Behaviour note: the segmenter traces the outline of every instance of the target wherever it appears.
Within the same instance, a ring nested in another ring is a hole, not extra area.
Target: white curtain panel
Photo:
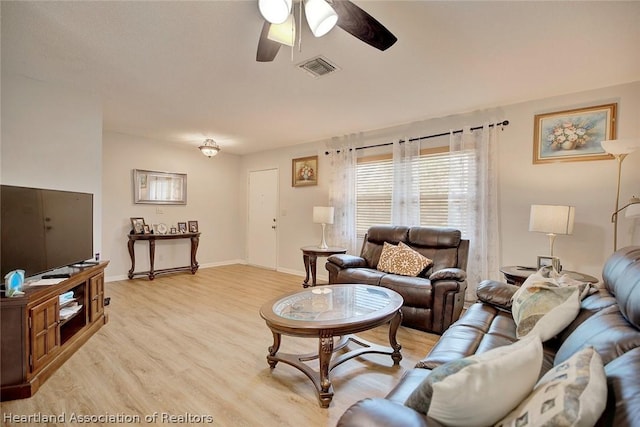
[[[396,225],[416,226],[420,225],[420,197],[419,172],[420,140],[411,141],[411,137],[405,137],[403,141],[396,140],[393,144],[393,176],[392,213],[392,223]]]
[[[470,207],[463,220],[466,225],[463,237],[470,240],[470,249],[467,269],[468,283],[466,302],[476,301],[476,284],[485,279],[500,280],[499,265],[499,252],[498,203],[497,198],[498,184],[497,167],[498,163],[497,152],[498,137],[500,129],[486,123],[482,129],[471,131],[467,126],[461,134],[450,133],[450,153],[452,157],[452,172],[450,176],[449,216],[459,215],[460,207],[456,200],[468,199]],[[467,186],[458,181],[460,174],[455,171],[462,167],[469,167],[469,172],[472,176],[471,185]]]
[[[329,148],[329,206],[334,206],[334,223],[328,229],[329,240],[332,246],[347,248],[347,254],[359,255],[360,249],[358,245],[356,233],[356,161],[357,157],[355,148],[361,139],[359,133],[346,136],[333,138]]]

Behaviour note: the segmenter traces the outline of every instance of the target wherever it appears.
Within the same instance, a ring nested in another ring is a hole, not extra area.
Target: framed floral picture
[[[292,187],[305,186],[310,186],[317,185],[318,181],[318,155],[294,159],[292,161]]]
[[[600,143],[604,140],[615,139],[616,115],[617,103],[535,115],[534,124],[533,164],[556,162],[579,161],[609,159],[614,158],[609,154],[605,152]]]

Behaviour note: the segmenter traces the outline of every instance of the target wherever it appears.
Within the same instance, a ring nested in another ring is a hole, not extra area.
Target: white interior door
[[[249,175],[248,230],[247,260],[248,264],[276,270],[277,264],[277,223],[278,201],[278,169],[251,171]]]

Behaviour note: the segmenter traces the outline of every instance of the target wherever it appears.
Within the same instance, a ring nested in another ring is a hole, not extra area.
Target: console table
[[[181,271],[189,271],[194,275],[199,267],[196,257],[197,248],[199,243],[200,232],[196,233],[166,234],[128,234],[128,249],[131,260],[131,268],[128,273],[129,280],[136,275],[148,275],[149,280],[153,280],[156,275]],[[168,268],[157,270],[154,269],[155,249],[156,240],[174,240],[177,239],[190,239],[191,243],[190,248],[190,266]],[[149,255],[150,267],[149,271],[145,271],[135,272],[135,258],[134,245],[137,240],[149,241]]]
[[[336,254],[345,254],[347,250],[345,248],[333,247],[329,247],[325,249],[322,249],[317,246],[307,246],[301,248],[303,255],[303,260],[305,267],[306,276],[302,286],[305,288],[309,286],[316,286],[317,256],[327,257]],[[310,271],[311,271],[312,281],[311,285],[308,284]]]

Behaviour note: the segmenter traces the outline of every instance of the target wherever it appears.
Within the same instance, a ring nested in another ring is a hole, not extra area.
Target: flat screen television
[[[21,187],[17,186],[0,185],[0,280],[4,281],[4,276],[12,270],[20,269],[25,271],[25,277],[29,277],[85,261],[93,257],[93,194],[77,192]]]

